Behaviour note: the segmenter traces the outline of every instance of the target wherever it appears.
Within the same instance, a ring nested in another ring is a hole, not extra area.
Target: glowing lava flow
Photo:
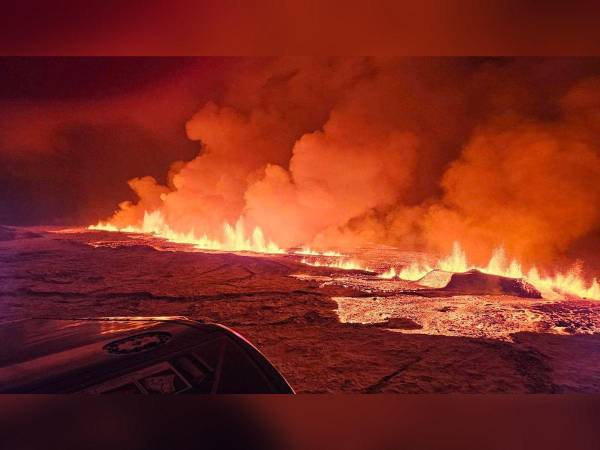
[[[391,268],[384,272],[378,275],[378,278],[387,279],[392,279],[397,277],[398,275],[394,267],[391,267]]]
[[[595,279],[588,285],[575,268],[565,274],[557,273],[553,276],[541,276],[538,270],[535,266],[525,273],[518,261],[513,260],[508,263],[503,249],[499,248],[494,251],[486,267],[473,266],[468,263],[466,254],[458,242],[454,242],[452,254],[438,261],[434,267],[427,264],[414,263],[402,269],[396,276],[401,279],[417,281],[433,270],[439,270],[456,273],[476,269],[485,273],[514,278],[523,278],[537,288],[545,298],[551,299],[564,297],[566,294],[582,298],[600,300],[600,283]],[[383,278],[390,278],[394,276],[388,270],[387,275],[392,275]]]
[[[226,223],[223,230],[223,240],[210,239],[206,234],[198,238],[192,229],[189,233],[181,233],[173,231],[165,221],[159,210],[150,213],[145,212],[141,227],[128,226],[123,228],[119,228],[110,223],[104,222],[89,226],[88,229],[95,230],[117,232],[149,234],[175,243],[190,244],[199,249],[208,250],[233,251],[243,251],[273,254],[282,254],[287,252],[270,241],[266,240],[262,231],[259,227],[255,228],[249,238],[246,235],[242,218],[238,220],[234,227]],[[355,261],[343,259],[345,255],[334,251],[316,251],[309,248],[303,248],[292,253],[307,256],[336,258],[332,260],[323,261],[302,259],[301,263],[317,267],[329,267],[346,270],[358,270],[370,272],[375,272]]]
[[[239,218],[234,227],[226,223],[223,228],[223,240],[211,239],[205,234],[200,237],[195,236],[194,230],[184,233],[173,231],[165,221],[159,210],[150,213],[145,212],[142,226],[138,228],[130,226],[119,228],[109,223],[98,222],[98,224],[89,226],[87,229],[118,232],[151,234],[175,243],[191,244],[196,248],[206,250],[237,251],[245,251],[261,253],[280,254],[286,252],[273,243],[266,240],[262,231],[259,227],[255,228],[249,237],[246,234],[243,220]]]
[[[339,257],[343,257],[347,255],[334,251],[325,251],[321,252],[313,250],[309,248],[301,248],[300,250],[294,251],[294,254],[300,255],[315,256]]]
[[[317,257],[328,257],[323,260],[302,258],[300,263],[316,267],[329,267],[344,270],[357,270],[374,273],[375,271],[354,260],[347,259],[347,255],[334,251],[316,251],[305,247],[293,252],[294,254],[299,255]]]
[[[367,267],[363,266],[359,263],[355,261],[341,259],[341,258],[330,261],[321,262],[316,260],[314,261],[310,261],[305,258],[301,259],[301,263],[312,266],[317,267],[328,267],[346,270],[357,270],[369,272],[373,272],[375,271]]]
[[[383,279],[399,279],[417,281],[433,270],[457,273],[475,269],[485,273],[514,278],[523,278],[537,288],[545,298],[551,299],[569,296],[600,300],[600,283],[595,279],[588,285],[575,268],[566,273],[557,273],[552,276],[541,276],[538,270],[535,266],[525,273],[519,261],[513,260],[508,263],[503,248],[495,249],[486,267],[480,267],[469,264],[465,253],[458,242],[454,242],[452,254],[439,260],[434,266],[416,262],[404,267],[398,273],[394,267],[376,276]],[[175,243],[191,244],[196,248],[205,250],[240,251],[274,254],[283,254],[287,252],[272,242],[266,239],[261,229],[257,226],[249,236],[245,232],[243,220],[239,219],[234,226],[224,223],[222,240],[211,239],[205,234],[198,238],[192,230],[187,233],[176,232],[166,223],[160,211],[146,212],[141,227],[130,226],[119,228],[109,223],[99,222],[88,229],[118,232],[150,234]],[[343,254],[332,251],[319,252],[308,248],[303,248],[292,253],[299,255],[333,258],[322,261],[302,258],[301,263],[317,267],[328,267],[346,270],[357,270],[375,273],[375,271],[354,260],[345,259]]]

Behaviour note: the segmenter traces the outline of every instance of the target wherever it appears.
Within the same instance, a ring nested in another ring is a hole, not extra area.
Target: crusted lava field
[[[473,274],[450,279],[447,274],[432,273],[423,283],[381,279],[366,272],[306,266],[297,255],[267,255],[202,252],[146,236],[94,231],[39,228],[0,228],[0,322],[29,317],[52,317],[182,315],[195,319],[218,322],[234,328],[251,340],[280,370],[299,393],[460,393],[539,393],[600,392],[600,302],[571,299],[552,302],[527,293],[528,286]],[[355,250],[371,268],[388,261],[409,263],[414,255],[387,248]]]

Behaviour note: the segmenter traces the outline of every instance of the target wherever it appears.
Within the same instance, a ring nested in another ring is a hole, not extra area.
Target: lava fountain
[[[224,223],[221,239],[212,238],[204,234],[198,237],[192,229],[186,233],[176,232],[166,223],[160,211],[144,212],[143,222],[140,227],[130,226],[119,228],[109,222],[100,222],[87,229],[115,232],[150,234],[174,243],[190,244],[195,248],[203,250],[230,251],[240,251],[271,254],[289,254],[302,256],[301,263],[316,267],[328,267],[344,270],[355,270],[375,273],[377,272],[358,261],[345,258],[344,254],[331,250],[317,251],[306,247],[293,251],[286,251],[265,237],[260,227],[255,227],[251,233],[246,232],[243,218],[238,219],[234,226]],[[546,299],[557,299],[571,297],[600,300],[600,285],[596,278],[587,284],[576,266],[565,273],[558,272],[549,276],[543,276],[535,266],[526,271],[516,259],[508,260],[502,247],[495,249],[486,267],[469,264],[466,253],[458,242],[454,242],[451,254],[438,260],[434,265],[416,262],[402,268],[397,272],[393,266],[376,276],[382,279],[399,279],[417,282],[429,273],[436,270],[452,273],[460,273],[475,269],[488,274],[523,279],[535,286]]]
[[[204,234],[198,237],[192,229],[187,233],[176,232],[168,225],[160,211],[144,212],[143,221],[141,227],[129,226],[120,229],[109,222],[99,222],[98,224],[89,226],[88,229],[116,232],[137,233],[150,234],[174,243],[189,244],[199,249],[206,250],[235,251],[243,251],[272,254],[286,253],[274,243],[266,239],[260,227],[255,227],[250,234],[246,233],[244,222],[242,218],[238,219],[234,226],[224,222],[222,239],[214,239]]]
[[[497,248],[492,254],[488,264],[482,267],[470,264],[466,254],[458,242],[454,242],[451,254],[441,259],[434,265],[416,262],[402,269],[397,275],[393,269],[380,276],[387,278],[397,277],[404,280],[417,281],[433,270],[439,270],[454,273],[459,273],[475,269],[484,273],[512,278],[521,278],[529,282],[539,290],[545,298],[551,299],[572,296],[588,299],[600,300],[600,285],[595,277],[589,285],[585,281],[577,267],[574,267],[566,273],[557,272],[551,276],[542,276],[537,268],[533,266],[527,271],[523,270],[521,263],[514,259],[509,262],[502,247]]]

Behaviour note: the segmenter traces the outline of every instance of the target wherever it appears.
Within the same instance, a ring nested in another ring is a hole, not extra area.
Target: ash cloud
[[[268,237],[282,246],[308,245],[329,246],[381,243],[445,253],[457,239],[477,261],[488,258],[492,249],[503,244],[510,255],[528,261],[549,261],[568,251],[571,244],[598,233],[600,220],[600,68],[597,60],[419,59],[358,58],[354,59],[273,59],[249,61],[229,82],[221,99],[207,101],[185,124],[188,138],[199,143],[199,154],[194,160],[173,165],[165,187],[149,177],[130,182],[140,199],[138,203],[124,203],[111,221],[135,226],[147,209],[160,209],[174,230],[218,233],[224,221],[235,222],[241,215],[250,226],[259,225]]]

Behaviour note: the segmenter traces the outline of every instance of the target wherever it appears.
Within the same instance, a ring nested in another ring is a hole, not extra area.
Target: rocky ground
[[[420,393],[525,393],[600,392],[600,302],[576,300],[551,301],[506,295],[457,292],[441,295],[414,295],[425,287],[399,280],[382,280],[365,272],[306,266],[294,255],[273,256],[202,252],[142,236],[75,230],[0,228],[0,322],[27,317],[66,317],[136,315],[183,315],[196,319],[219,322],[232,327],[248,338],[278,367],[298,393],[383,392]],[[356,250],[371,268],[390,261],[397,263],[410,262],[412,255],[387,248]]]

